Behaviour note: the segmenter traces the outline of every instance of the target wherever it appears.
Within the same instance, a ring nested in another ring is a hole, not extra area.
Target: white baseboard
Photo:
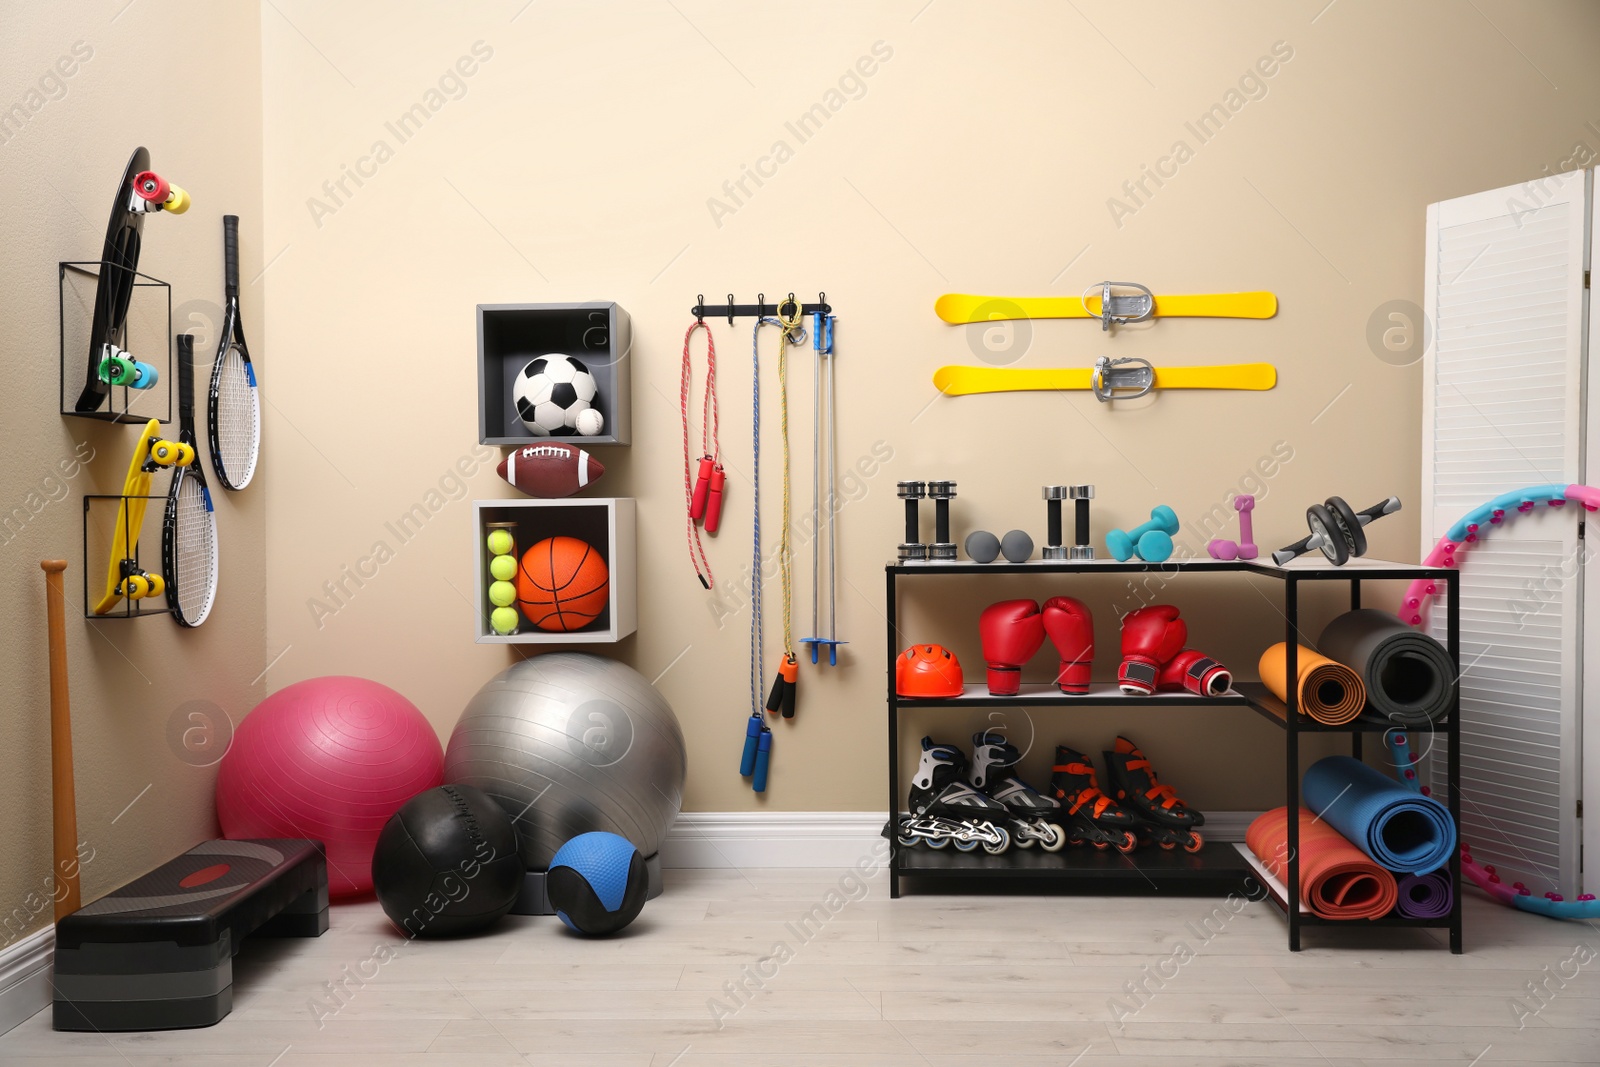
[[[886,822],[885,812],[681,812],[661,847],[663,868],[811,868],[834,869],[850,866],[871,852]],[[1243,842],[1246,828],[1259,812],[1209,812],[1203,833],[1209,840]]]
[[[0,1035],[5,1033],[51,1004],[52,998],[50,975],[54,943],[54,925],[48,926],[0,951]]]

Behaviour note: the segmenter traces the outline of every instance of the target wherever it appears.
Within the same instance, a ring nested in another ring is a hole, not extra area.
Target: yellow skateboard
[[[1080,297],[1011,297],[945,293],[936,300],[935,313],[946,323],[962,324],[1021,319],[1052,318],[1084,318],[1101,320],[1104,325],[1123,324],[1153,317],[1214,317],[1264,319],[1275,316],[1278,299],[1271,291],[1175,295],[1156,295],[1134,283],[1102,283]],[[1102,299],[1109,293],[1109,308]]]
[[[126,475],[113,536],[105,593],[92,609],[95,616],[104,615],[113,610],[121,599],[137,600],[164,593],[165,583],[161,575],[143,570],[135,559],[154,472],[161,467],[192,463],[196,454],[190,445],[160,439],[160,423],[152,418],[140,433]]]

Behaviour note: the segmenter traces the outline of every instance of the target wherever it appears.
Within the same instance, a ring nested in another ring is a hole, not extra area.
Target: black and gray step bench
[[[315,840],[209,840],[61,920],[56,925],[53,1027],[59,1031],[156,1030],[210,1026],[224,1018],[232,1008],[232,960],[245,937],[317,937],[328,929],[328,879],[323,845]]]

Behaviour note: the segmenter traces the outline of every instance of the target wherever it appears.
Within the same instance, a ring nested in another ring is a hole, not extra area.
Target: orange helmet
[[[963,692],[964,678],[960,663],[954,654],[942,646],[934,644],[919,644],[906,649],[896,660],[896,694],[916,698],[948,698],[960,696]]]

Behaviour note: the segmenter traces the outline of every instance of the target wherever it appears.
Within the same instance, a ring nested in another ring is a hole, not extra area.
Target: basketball
[[[598,550],[576,537],[557,536],[537,542],[523,554],[515,582],[518,607],[532,624],[546,631],[576,631],[590,625],[605,611],[609,598],[609,571]]]

